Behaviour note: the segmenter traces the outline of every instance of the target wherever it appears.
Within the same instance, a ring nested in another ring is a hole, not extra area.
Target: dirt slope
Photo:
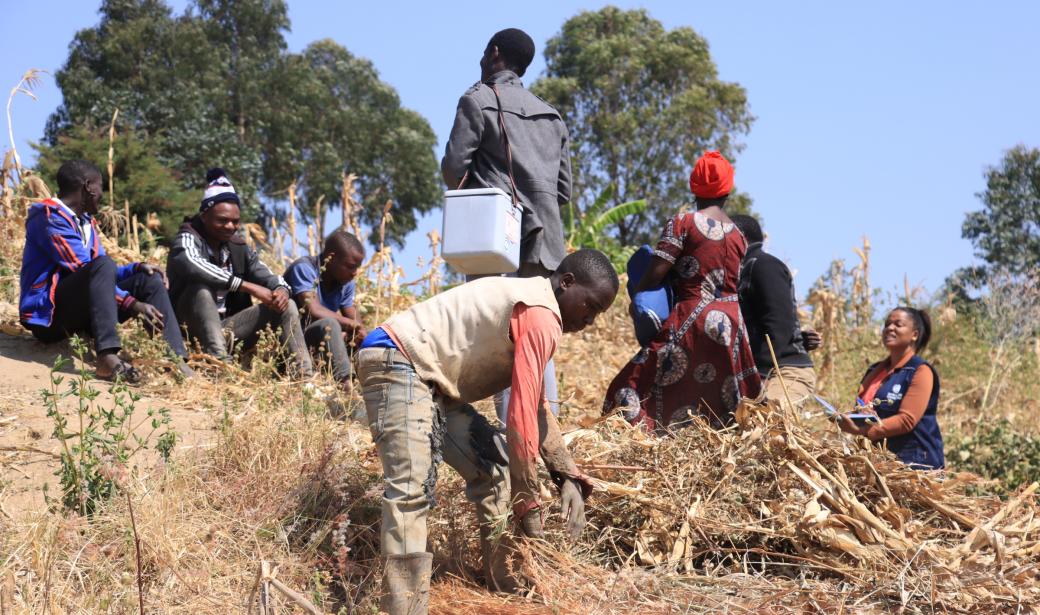
[[[49,482],[51,497],[58,495],[58,479],[54,474],[59,465],[57,454],[60,448],[58,441],[52,436],[53,422],[47,415],[40,391],[49,385],[49,372],[57,355],[71,356],[67,344],[44,345],[27,336],[0,333],[0,514],[13,519],[45,508],[42,486]],[[178,435],[177,449],[204,446],[211,440],[214,424],[209,411],[178,400],[176,388],[169,382],[151,382],[136,390],[143,396],[136,406],[135,419],[145,416],[149,408],[167,407],[171,410],[173,426]],[[94,380],[91,384],[102,392],[98,403],[111,404],[112,397],[108,390],[108,383]],[[75,399],[65,399],[61,406],[67,418],[75,417]],[[70,378],[78,376],[70,363],[63,371]],[[141,460],[146,463],[154,460],[149,455]],[[206,382],[191,386],[212,386]]]

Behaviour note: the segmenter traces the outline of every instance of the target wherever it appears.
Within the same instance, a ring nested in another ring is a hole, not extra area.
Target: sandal
[[[114,369],[112,374],[105,376],[95,373],[98,379],[110,382],[116,382],[121,381],[131,385],[135,385],[140,384],[142,380],[142,376],[140,372],[130,364],[121,361]]]

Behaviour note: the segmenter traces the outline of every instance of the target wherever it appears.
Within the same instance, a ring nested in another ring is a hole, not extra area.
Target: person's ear
[[[569,272],[566,272],[560,275],[559,282],[560,288],[565,289],[575,285],[576,283],[576,279],[573,273]]]

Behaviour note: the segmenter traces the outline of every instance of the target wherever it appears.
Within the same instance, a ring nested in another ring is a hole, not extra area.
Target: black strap
[[[499,125],[506,154],[508,169],[508,173],[512,194],[511,193],[513,206],[519,206],[519,202],[517,194],[517,190],[513,168],[511,150],[499,92],[496,84],[489,84],[496,97]],[[458,189],[462,189],[468,179],[469,173],[468,169],[464,174],[458,185]]]

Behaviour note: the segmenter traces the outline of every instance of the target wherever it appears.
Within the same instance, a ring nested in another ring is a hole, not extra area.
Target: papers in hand
[[[875,414],[859,412],[844,414],[838,411],[834,406],[818,395],[814,395],[815,400],[822,406],[827,417],[833,420],[837,420],[844,415],[858,425],[871,424],[879,423],[879,419]]]

